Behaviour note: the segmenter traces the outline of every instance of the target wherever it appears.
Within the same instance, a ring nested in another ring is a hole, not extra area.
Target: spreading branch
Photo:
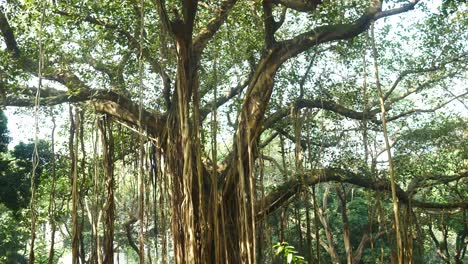
[[[41,98],[40,105],[47,106],[57,105],[65,103],[77,103],[91,101],[94,106],[96,111],[106,113],[114,117],[122,120],[136,126],[139,125],[138,117],[139,113],[139,106],[121,94],[112,91],[100,89],[100,90],[84,88],[71,92],[56,90],[49,88],[47,90],[41,91]],[[143,127],[147,128],[150,133],[157,134],[164,127],[166,116],[161,114],[151,112],[147,110],[143,109],[142,118]],[[4,102],[5,106],[30,107],[34,106],[34,96],[27,96],[23,94],[18,96],[8,96]],[[28,90],[35,90],[35,88],[28,88]]]
[[[350,39],[360,34],[369,28],[371,21],[377,20],[386,17],[406,12],[412,10],[419,1],[420,0],[415,0],[398,8],[397,8],[381,12],[381,1],[374,1],[373,5],[366,10],[363,15],[353,22],[346,24],[340,24],[320,26],[297,36],[291,39],[285,40],[278,44],[282,47],[280,54],[282,61],[285,61],[319,44],[339,40]]]
[[[412,109],[394,116],[390,117],[389,117],[387,121],[393,121],[410,115],[420,113],[429,113],[434,112],[442,108],[453,101],[465,97],[467,94],[468,96],[468,92],[464,92],[466,93],[461,94],[442,103],[433,108],[427,109]]]
[[[398,77],[396,78],[391,87],[387,92],[384,97],[384,101],[386,101],[393,92],[398,86],[401,82],[403,80],[407,77],[415,74],[428,73],[435,72],[439,70],[444,69],[448,64],[461,61],[462,59],[468,55],[468,54],[463,54],[461,55],[433,66],[424,68],[406,70],[400,73]],[[416,91],[420,89],[414,89]],[[422,86],[424,85],[419,85]]]
[[[277,122],[291,113],[291,109],[294,108],[299,109],[306,108],[313,109],[311,108],[327,110],[355,120],[362,120],[366,119],[377,123],[380,121],[375,117],[379,110],[380,109],[375,109],[364,112],[360,112],[350,109],[338,104],[335,102],[330,100],[310,99],[298,99],[289,106],[277,111],[266,118],[264,124],[264,128],[270,128]]]

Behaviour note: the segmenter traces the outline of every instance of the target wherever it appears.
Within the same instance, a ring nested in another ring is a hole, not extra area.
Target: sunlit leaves
[[[304,257],[300,256],[293,246],[290,246],[287,242],[283,242],[279,243],[279,242],[276,244],[272,246],[275,251],[276,256],[282,256],[284,261],[284,263],[291,264],[296,264],[307,263],[307,261],[305,261]]]

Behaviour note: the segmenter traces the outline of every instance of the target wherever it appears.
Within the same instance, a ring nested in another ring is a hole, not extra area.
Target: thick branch
[[[420,84],[416,87],[412,89],[401,95],[394,98],[391,98],[391,100],[387,100],[387,98],[384,98],[385,101],[387,105],[391,105],[404,99],[413,94],[417,93],[430,86],[446,78],[448,76],[442,76],[444,77],[440,77],[432,78]],[[390,94],[388,93],[387,93],[388,95]]]
[[[263,17],[265,32],[265,43],[267,48],[269,48],[276,43],[275,37],[274,35],[277,28],[275,25],[276,23],[273,16],[272,5],[272,4],[266,1],[265,0],[262,4],[263,8]]]
[[[337,146],[340,141],[342,138],[344,134],[343,130],[339,137],[336,141],[331,141],[326,140],[326,142],[313,142],[309,140],[303,139],[301,137],[300,142],[302,150],[307,150],[310,144],[311,145],[318,146],[322,148],[327,148]],[[295,136],[291,134],[287,131],[281,128],[275,128],[275,130],[286,138],[293,142],[296,142]]]
[[[186,28],[185,30],[186,36],[187,39],[192,37],[193,30],[194,26],[194,22],[196,15],[198,4],[198,0],[183,0],[182,3],[182,11],[184,20],[184,24]]]
[[[326,169],[310,171],[303,175],[304,184],[309,185],[313,185],[325,182],[335,182],[348,183],[368,189],[376,191],[381,191],[390,192],[390,183],[386,180],[375,180],[353,173],[353,172],[336,169],[327,168]],[[302,188],[300,178],[299,176],[291,180],[286,182],[275,191],[266,197],[264,201],[260,202],[266,206],[262,207],[258,206],[257,208],[265,208],[257,213],[257,218],[261,218],[263,215],[267,215],[280,207],[292,197],[298,193]],[[397,186],[397,195],[400,202],[406,203],[411,202],[411,206],[427,209],[468,209],[468,202],[463,202],[441,203],[420,201],[411,198],[401,187]],[[462,174],[468,174],[468,172],[463,172]]]
[[[322,1],[320,0],[273,0],[270,2],[277,4],[279,4],[285,7],[293,9],[297,11],[306,12],[315,10],[320,3],[321,5]]]
[[[362,16],[353,23],[322,26],[288,40],[283,41],[268,48],[259,62],[254,75],[245,94],[243,105],[238,119],[239,123],[238,129],[236,133],[236,139],[233,150],[235,154],[229,156],[242,163],[247,155],[248,146],[257,141],[262,131],[260,124],[263,120],[265,111],[269,102],[272,93],[274,78],[280,66],[287,60],[312,47],[322,43],[345,39],[353,38],[366,30],[370,24],[380,12],[381,8],[381,1],[375,1],[372,7],[367,10],[363,16]],[[224,173],[229,176],[226,180],[225,190],[231,189],[231,185],[234,181],[233,177],[236,173],[234,168],[231,165]],[[418,1],[412,3],[411,8],[405,6],[405,10],[411,10]],[[389,13],[396,14],[404,11],[399,9]],[[234,166],[238,162],[229,162]]]
[[[376,20],[387,17],[403,13],[407,12],[414,9],[415,5],[421,0],[411,0],[410,3],[408,3],[398,8],[396,8],[377,13],[374,18]]]
[[[98,112],[103,112],[134,125],[138,125],[139,106],[127,98],[113,91],[103,90],[82,89],[72,92],[61,91],[50,89],[40,93],[42,94],[40,105],[56,105],[64,103],[75,103],[91,101]],[[156,134],[162,129],[165,122],[165,116],[157,113],[153,113],[143,109],[142,115],[143,127],[146,127],[152,134]],[[10,96],[6,98],[5,105],[8,106],[29,107],[34,106],[34,97],[21,95],[22,96]]]
[[[200,30],[199,34],[195,37],[194,42],[194,48],[196,53],[200,54],[206,46],[208,41],[212,38],[226,20],[230,12],[237,1],[238,0],[226,0],[221,3],[220,8],[215,11],[216,16],[209,21],[205,27]]]
[[[20,50],[18,46],[12,29],[2,9],[0,9],[0,30],[2,33],[7,49],[8,50],[12,53],[14,57],[19,57],[20,53]]]

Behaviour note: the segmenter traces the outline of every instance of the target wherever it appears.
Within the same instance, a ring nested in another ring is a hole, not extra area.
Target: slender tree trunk
[[[154,239],[155,257],[154,261],[157,263],[159,262],[158,245],[159,244],[158,240],[158,236],[160,232],[158,226],[159,220],[158,216],[157,195],[158,188],[157,187],[157,182],[163,179],[158,178],[159,174],[158,172],[159,166],[157,159],[156,152],[157,152],[155,144],[151,144],[150,151],[150,159],[149,157],[150,164],[150,175],[152,192],[151,193],[151,203],[148,202],[150,208],[152,205],[152,212],[154,219],[153,218],[154,232]]]
[[[345,247],[346,257],[347,262],[348,264],[352,264],[353,262],[353,251],[350,239],[349,220],[348,222],[347,207],[346,194],[337,184],[336,188],[339,200],[340,200],[341,206],[341,213],[343,225],[342,230],[343,228],[343,239]],[[344,189],[343,185],[341,187]]]
[[[312,222],[310,215],[310,207],[309,203],[306,203],[306,234],[307,250],[309,257],[312,260],[314,257],[313,251],[312,236],[311,231],[312,233],[311,226],[311,220]],[[319,237],[316,236],[317,244],[318,242]]]
[[[78,264],[79,260],[79,236],[78,209],[79,196],[78,190],[78,180],[77,161],[78,143],[74,143],[78,141],[76,130],[79,126],[79,116],[78,111],[79,110],[75,109],[75,116],[73,113],[71,105],[70,108],[70,120],[69,143],[69,152],[71,164],[70,167],[70,177],[72,181],[72,264]]]
[[[40,93],[42,86],[42,77],[44,65],[44,52],[42,40],[42,33],[44,25],[44,16],[46,5],[43,5],[42,7],[40,19],[40,26],[38,34],[38,41],[39,53],[37,73],[38,80],[38,84],[35,96],[34,109],[34,130],[35,134],[34,139],[34,147],[32,161],[32,168],[30,184],[31,184],[30,190],[31,192],[30,202],[31,222],[31,234],[30,247],[29,258],[28,262],[31,264],[35,263],[35,250],[36,228],[36,184],[37,170],[39,163],[38,143],[39,139],[38,135],[39,133],[39,117],[40,97]]]
[[[266,227],[264,221],[265,217],[261,217],[263,218],[259,224],[258,241],[258,263],[265,263],[265,258],[263,253],[264,245],[266,239],[265,234]],[[261,201],[263,201],[264,201],[265,194],[264,185],[264,164],[263,153],[260,157],[259,164],[260,183],[261,193]],[[264,212],[265,205],[264,202],[262,202],[261,207],[262,212]],[[268,245],[267,242],[266,245]]]
[[[145,204],[147,205],[145,208],[145,232],[147,235],[148,242],[150,239],[150,225],[151,213],[150,211],[152,202],[150,202],[151,198],[151,194],[150,190],[151,186],[149,177],[146,177],[145,188]],[[153,260],[151,254],[151,250],[150,243],[148,243],[147,258],[146,264],[152,264]],[[149,149],[147,149],[147,156],[145,160],[146,162],[146,171],[150,171],[148,167],[149,157],[148,155]]]
[[[301,215],[300,208],[298,204],[296,204],[294,208],[295,216],[295,217],[297,220],[296,229],[297,227],[297,234],[299,237],[299,250],[302,251],[303,249],[303,240],[302,231],[301,226],[302,228]]]
[[[78,231],[79,233],[80,251],[80,255],[81,263],[86,263],[86,257],[84,236],[83,232],[85,227],[84,225],[85,219],[85,207],[83,199],[85,195],[86,171],[86,154],[84,136],[84,128],[85,112],[80,110],[79,115],[79,119],[78,138],[79,142],[76,143],[80,145],[81,151],[81,157],[80,161],[81,173],[81,179],[79,191],[79,197],[78,201],[81,212],[80,222]]]
[[[328,218],[326,215],[326,211],[328,207],[328,197],[330,192],[329,187],[328,185],[325,189],[323,196],[322,208],[318,209],[318,215],[323,227],[324,227],[325,232],[328,243],[328,252],[331,258],[333,264],[340,264],[341,262],[335,246],[334,238],[332,232],[331,227],[330,227]]]
[[[314,227],[316,243],[316,264],[320,264],[321,260],[320,251],[320,242],[319,227],[320,229],[319,223],[318,208],[316,192],[316,184],[312,188],[312,197],[314,217]],[[307,240],[309,253],[311,261],[314,259],[312,245],[312,238],[310,222],[311,222],[310,211],[310,206],[308,202],[306,205],[306,210],[307,232]],[[311,132],[309,128],[307,135],[308,157],[308,161],[312,168],[313,160],[310,136]],[[311,119],[310,112],[308,118]]]
[[[138,162],[139,166],[138,171],[138,208],[139,230],[139,256],[140,264],[145,264],[145,250],[144,227],[144,210],[145,204],[144,200],[145,192],[144,184],[145,174],[144,166],[143,164],[145,155],[144,154],[144,141],[143,132],[144,130],[142,122],[143,96],[143,80],[144,76],[143,59],[143,45],[140,45],[139,58],[138,57],[139,67],[139,119],[138,123],[139,125],[138,129],[139,145],[139,157]],[[140,15],[140,32],[139,36],[140,42],[143,42],[144,34],[144,18],[145,14],[144,9],[144,4],[142,0],[140,3],[139,17]]]
[[[159,202],[160,211],[161,219],[161,226],[162,234],[161,245],[162,243],[161,250],[161,254],[162,264],[167,264],[167,241],[166,218],[166,200],[165,198],[168,190],[167,181],[167,164],[163,171],[160,152],[158,152],[157,157],[158,162],[159,166],[159,170],[160,180],[158,185],[160,193]]]
[[[466,250],[468,245],[465,241],[465,240],[468,235],[468,224],[466,210],[467,209],[463,210],[462,218],[463,224],[463,229],[458,235],[457,233],[455,252],[454,258],[456,264],[461,264],[463,263],[463,259],[465,256]]]
[[[88,208],[88,204],[85,199],[85,204],[87,208],[88,213],[88,217],[92,226],[92,235],[91,250],[90,263],[102,263],[101,247],[100,243],[99,232],[99,224],[101,220],[102,212],[102,207],[100,202],[100,195],[102,191],[101,187],[100,166],[99,162],[97,162],[99,159],[98,150],[98,146],[100,142],[99,137],[99,130],[95,128],[99,125],[100,120],[96,120],[95,125],[97,125],[93,127],[93,135],[94,139],[93,146],[93,153],[94,167],[92,180],[93,182],[93,195],[91,204],[91,208]]]
[[[280,233],[279,234],[279,242],[285,242],[285,238],[284,231],[286,227],[287,223],[287,216],[288,206],[286,205],[281,208]],[[285,144],[284,139],[282,135],[280,135],[280,140],[281,156],[283,172],[283,181],[287,181],[288,176],[287,172],[288,170],[286,162],[286,156],[284,144]]]
[[[55,203],[56,181],[56,168],[55,145],[55,133],[56,125],[55,118],[53,115],[52,120],[53,125],[51,135],[51,140],[52,162],[51,161],[52,168],[52,183],[50,196],[49,201],[49,220],[51,227],[51,236],[50,240],[51,242],[49,251],[48,262],[50,264],[54,263],[54,257],[55,251],[54,247],[55,243],[56,223],[55,218]]]

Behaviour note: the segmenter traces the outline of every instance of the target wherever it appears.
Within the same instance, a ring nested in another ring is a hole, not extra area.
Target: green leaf
[[[284,246],[280,246],[277,248],[276,255],[279,255],[283,250]]]
[[[287,256],[287,263],[291,263],[293,258],[293,254],[291,253],[290,252]]]

